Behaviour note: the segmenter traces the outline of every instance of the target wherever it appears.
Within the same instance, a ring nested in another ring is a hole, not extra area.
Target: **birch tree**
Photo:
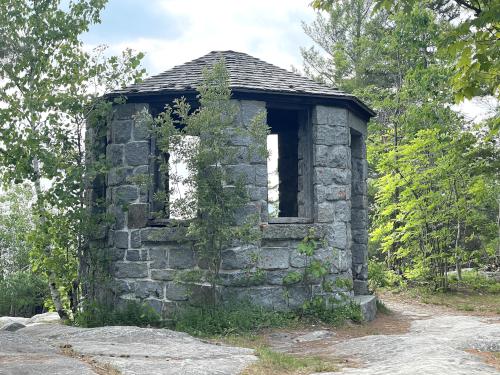
[[[8,0],[0,2],[0,97],[0,171],[2,180],[7,183],[28,181],[33,184],[36,194],[36,230],[30,236],[35,270],[46,273],[54,307],[62,318],[67,318],[62,291],[77,294],[78,285],[77,264],[85,245],[84,228],[86,222],[84,206],[84,191],[85,155],[84,132],[87,119],[97,111],[105,112],[110,106],[100,99],[104,91],[136,81],[144,73],[138,66],[143,55],[125,51],[121,57],[106,57],[105,48],[101,47],[91,53],[85,51],[80,37],[91,25],[100,22],[100,13],[106,4],[106,0],[75,0],[63,7],[60,0]]]

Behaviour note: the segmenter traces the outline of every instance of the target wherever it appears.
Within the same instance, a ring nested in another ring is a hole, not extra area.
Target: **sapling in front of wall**
[[[222,251],[231,246],[259,241],[258,215],[238,215],[250,203],[247,192],[245,176],[239,175],[239,171],[229,167],[239,164],[238,159],[242,157],[241,149],[233,144],[234,137],[247,138],[249,145],[245,150],[245,158],[267,158],[266,138],[268,133],[265,112],[258,113],[247,126],[237,124],[238,108],[235,102],[231,100],[228,72],[222,59],[209,70],[204,71],[204,80],[198,88],[199,107],[195,110],[183,99],[175,100],[172,106],[166,106],[165,111],[154,119],[149,118],[159,151],[160,171],[168,174],[168,186],[163,194],[157,195],[156,199],[165,199],[164,210],[156,215],[188,223],[187,238],[192,241],[200,261],[207,269],[203,280],[210,283],[213,294],[213,301],[216,301],[216,286],[220,268]],[[181,174],[176,171],[175,162],[180,160],[184,161],[185,167]]]
[[[327,322],[340,322],[348,318],[355,320],[361,320],[359,307],[349,300],[347,291],[352,290],[352,280],[344,278],[337,278],[334,280],[328,279],[330,263],[321,261],[315,258],[315,253],[322,247],[328,246],[325,239],[318,236],[314,228],[310,228],[308,233],[299,244],[297,250],[305,259],[305,266],[302,272],[296,271],[290,271],[282,281],[287,289],[285,293],[288,293],[288,288],[294,285],[301,284],[308,289],[308,299],[303,303],[302,308],[303,313],[310,314]],[[323,293],[314,293],[313,289],[319,286]]]

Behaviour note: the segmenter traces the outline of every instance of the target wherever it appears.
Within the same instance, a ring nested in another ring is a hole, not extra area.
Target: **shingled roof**
[[[115,91],[110,95],[142,96],[158,94],[169,94],[184,93],[194,91],[202,79],[202,72],[204,68],[211,66],[223,57],[230,76],[230,87],[233,92],[246,92],[283,94],[349,100],[369,116],[373,116],[374,112],[354,96],[343,92],[281,68],[244,53],[232,51],[213,51],[201,57],[173,68],[157,75],[147,78],[142,82]]]

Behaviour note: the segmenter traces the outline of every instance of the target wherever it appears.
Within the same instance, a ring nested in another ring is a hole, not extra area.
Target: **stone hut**
[[[201,267],[189,242],[183,240],[183,226],[172,226],[168,219],[158,220],[151,214],[156,207],[155,192],[163,188],[155,160],[155,141],[134,115],[145,108],[154,116],[161,112],[166,104],[181,96],[196,104],[196,86],[201,80],[203,68],[211,66],[223,56],[229,73],[232,96],[240,110],[238,126],[245,126],[259,111],[266,111],[268,124],[277,144],[277,185],[273,194],[278,195],[279,207],[270,216],[268,176],[271,172],[267,160],[242,161],[236,168],[244,172],[251,204],[248,211],[260,214],[259,230],[263,233],[260,244],[229,248],[223,252],[218,293],[221,299],[245,298],[266,307],[284,309],[300,306],[310,294],[335,296],[341,292],[348,296],[367,295],[367,173],[366,150],[367,122],[375,113],[356,97],[280,68],[243,53],[225,51],[213,52],[112,94],[126,96],[127,104],[115,105],[106,136],[98,139],[89,132],[88,138],[100,147],[94,158],[105,155],[110,168],[104,180],[93,184],[91,198],[105,200],[114,222],[103,227],[91,242],[91,246],[110,256],[112,277],[115,281],[112,292],[118,300],[134,299],[147,302],[165,316],[181,305],[205,301],[207,284],[183,282],[179,276]],[[309,289],[300,284],[286,285],[283,280],[291,271],[303,271],[306,259],[297,250],[298,243],[308,234],[311,227],[322,241],[314,257],[329,264],[328,277],[336,288],[325,292],[320,283]],[[146,175],[154,183],[148,188],[134,182],[137,175]],[[244,149],[248,146],[247,140],[236,137],[233,144]],[[258,270],[258,282],[250,277]]]

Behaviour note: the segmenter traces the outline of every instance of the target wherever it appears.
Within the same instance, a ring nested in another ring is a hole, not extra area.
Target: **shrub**
[[[406,282],[401,275],[397,274],[395,271],[391,270],[387,270],[385,273],[386,281],[386,286],[391,287],[404,287],[406,284]]]
[[[276,311],[257,306],[249,302],[245,302],[205,307],[190,307],[182,310],[172,319],[171,328],[177,330],[186,332],[196,336],[218,336],[222,335],[251,333],[266,328],[279,328],[292,326],[302,322],[311,323],[311,321],[339,325],[348,319],[359,323],[362,319],[361,309],[357,304],[347,301],[336,301],[327,305],[322,298],[316,298],[304,304],[303,308],[290,312]]]
[[[369,260],[368,267],[368,280],[370,289],[374,290],[378,287],[382,287],[386,285],[386,278],[385,276],[386,268],[384,263],[375,261],[373,260]]]
[[[326,301],[322,298],[318,297],[305,303],[302,310],[302,316],[310,320],[316,320],[325,323],[335,325],[342,325],[347,319],[355,322],[361,322],[363,318],[360,306],[353,302],[346,299],[339,301],[336,300]]]
[[[0,315],[20,316],[29,317],[39,313],[43,312],[44,301],[49,298],[49,293],[46,281],[40,276],[30,272],[24,271],[19,271],[7,275],[2,279],[0,279]]]
[[[495,279],[489,278],[475,270],[473,271],[462,271],[462,280],[459,281],[456,274],[449,275],[449,282],[450,286],[459,287],[470,289],[478,292],[495,293],[500,293],[500,282],[496,281]]]
[[[172,322],[172,328],[176,330],[183,331],[198,336],[226,335],[232,333],[246,333],[265,328],[288,326],[299,319],[294,313],[277,311],[266,309],[247,302],[223,305],[200,307],[188,307],[177,313]]]
[[[386,265],[382,262],[378,262],[374,260],[369,260],[368,265],[368,283],[371,290],[375,290],[381,287],[404,287],[406,283],[402,276],[391,270],[387,269]]]
[[[121,308],[115,309],[110,306],[94,303],[90,303],[84,304],[82,310],[76,313],[74,319],[73,324],[83,327],[89,328],[102,326],[125,325],[123,326],[156,327],[162,327],[164,323],[159,315],[152,307],[147,304],[142,304],[136,301],[130,301]]]

